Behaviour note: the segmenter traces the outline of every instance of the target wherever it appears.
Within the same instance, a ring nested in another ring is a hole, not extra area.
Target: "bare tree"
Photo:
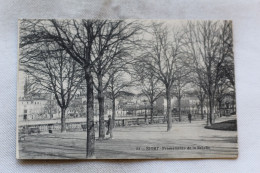
[[[147,98],[149,102],[151,111],[150,109],[151,124],[153,124],[154,120],[154,104],[157,99],[161,96],[163,95],[164,89],[160,84],[161,84],[161,81],[155,76],[154,71],[150,68],[152,67],[148,66],[144,63],[137,60],[136,63],[133,64],[133,69],[135,70],[134,77],[137,82],[137,84],[141,85],[142,91],[142,92]],[[145,119],[146,125],[148,122],[147,116],[146,115]]]
[[[219,73],[220,79],[217,86],[216,91],[216,100],[218,104],[217,105],[218,109],[220,109],[223,100],[230,92],[234,91],[235,87],[234,70],[234,61],[233,48],[233,44],[232,23],[229,21],[224,21],[220,29],[220,42],[221,44],[220,55],[224,57],[223,63],[219,65],[220,72]]]
[[[220,80],[216,90],[216,95],[217,107],[219,111],[220,111],[222,103],[226,96],[228,96],[230,92],[231,91],[233,90],[233,86],[227,77],[225,78],[223,78]]]
[[[197,90],[195,90],[195,93],[197,97],[199,100],[201,118],[203,121],[204,117],[204,109],[203,111],[205,103],[206,95],[203,89],[199,84],[197,87]]]
[[[227,78],[229,80],[224,83],[227,85],[231,84],[230,85],[231,88],[235,89],[235,85],[234,66],[234,62],[233,43],[233,35],[232,22],[230,21],[224,21],[221,27],[220,35],[221,49],[221,56],[225,57],[224,58],[222,65],[223,69],[223,78]]]
[[[169,28],[163,24],[159,25],[154,24],[152,27],[152,36],[151,40],[147,43],[145,56],[143,54],[142,61],[146,63],[154,73],[155,77],[159,79],[164,85],[166,94],[167,104],[167,109],[166,114],[168,123],[167,124],[167,131],[171,130],[172,126],[171,103],[171,90],[175,80],[176,79],[175,72],[179,70],[180,66],[177,66],[181,53],[180,49],[181,45],[181,37],[179,31],[172,34],[169,33]],[[171,35],[172,39],[168,39]]]
[[[178,106],[178,111],[179,121],[181,121],[181,101],[183,97],[187,91],[186,85],[187,86],[191,81],[191,80],[189,76],[190,72],[189,66],[183,65],[182,64],[182,68],[178,71],[175,74],[176,77],[175,82],[173,86],[173,95],[177,98]],[[188,60],[185,61],[187,62],[183,61],[184,64],[188,63]]]
[[[97,39],[94,40],[94,44],[92,54],[94,58],[93,63],[93,70],[95,73],[97,81],[94,85],[98,93],[99,111],[99,139],[103,139],[105,137],[104,114],[104,92],[109,84],[110,80],[114,77],[114,74],[108,74],[110,69],[121,68],[124,63],[124,61],[122,65],[122,59],[129,56],[128,52],[131,48],[132,40],[130,40],[132,36],[136,35],[139,29],[134,22],[125,23],[122,19],[118,21],[106,21],[104,25],[100,31],[97,35]]]
[[[121,96],[121,94],[127,87],[131,86],[132,81],[127,81],[129,80],[125,79],[124,74],[126,72],[120,71],[110,71],[112,72],[108,75],[111,77],[107,88],[107,92],[106,94],[108,98],[112,100],[112,128],[110,132],[112,137],[113,135],[113,128],[115,127],[116,111],[116,99]]]
[[[54,44],[39,44],[38,46],[32,47],[26,47],[21,48],[21,52],[20,65],[24,72],[29,75],[34,86],[32,87],[40,92],[46,91],[54,94],[57,103],[61,109],[61,132],[66,131],[65,116],[66,109],[67,109],[76,92],[78,87],[82,81],[82,79],[79,75],[81,74],[81,69],[78,68],[76,62],[72,59],[65,52],[61,50]]]
[[[94,118],[94,94],[93,89],[94,89],[92,69],[92,60],[93,60],[91,56],[93,48],[94,41],[97,37],[97,33],[98,34],[105,23],[105,21],[93,20],[22,20],[20,30],[24,33],[21,37],[20,42],[20,48],[28,45],[32,46],[38,43],[45,42],[54,42],[60,46],[75,61],[83,68],[84,72],[84,77],[86,81],[87,87],[87,134],[86,151],[86,155],[89,159],[94,156],[95,141]]]
[[[57,112],[54,102],[56,101],[54,99],[53,101],[50,97],[48,101],[47,102],[47,103],[44,108],[45,112],[46,113],[50,115],[50,119],[54,118],[53,117],[53,113],[56,112]]]
[[[228,23],[232,23],[226,21],[222,23],[218,21],[214,22],[210,21],[203,21],[194,23],[190,22],[188,23],[186,33],[184,37],[185,43],[184,52],[186,52],[187,57],[192,57],[194,61],[195,70],[199,79],[201,86],[204,90],[207,95],[209,103],[209,122],[210,124],[214,123],[214,109],[216,92],[219,82],[223,76],[222,75],[222,66],[228,58],[232,56],[231,54],[232,50],[232,45],[229,41],[230,46],[226,46],[226,42],[227,38],[232,40],[232,34],[230,37],[230,32],[226,32],[226,27]]]

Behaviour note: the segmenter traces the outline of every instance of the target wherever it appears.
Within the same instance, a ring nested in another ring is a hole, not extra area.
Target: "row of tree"
[[[154,103],[160,96],[165,95],[167,102],[167,131],[172,130],[171,99],[174,94],[178,98],[179,110],[181,106],[181,100],[188,86],[195,86],[199,89],[197,94],[202,106],[206,97],[208,99],[210,108],[209,123],[213,123],[213,115],[214,103],[223,90],[234,86],[234,80],[232,30],[232,25],[230,21],[218,21],[186,22],[174,27],[166,23],[134,21],[116,20],[20,20],[20,68],[32,77],[32,87],[35,93],[45,91],[53,93],[61,110],[61,132],[65,131],[65,112],[77,92],[80,85],[85,84],[87,89],[86,95],[87,101],[86,109],[87,119],[87,131],[86,156],[91,158],[94,154],[95,139],[94,122],[94,94],[96,90],[99,106],[99,139],[104,139],[105,135],[104,108],[104,97],[112,99],[112,127],[115,119],[115,100],[120,96],[120,92],[127,87],[140,86],[150,104],[151,122],[153,122],[154,112]]]

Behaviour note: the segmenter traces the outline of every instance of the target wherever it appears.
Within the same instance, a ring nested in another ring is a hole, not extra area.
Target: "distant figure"
[[[188,115],[189,122],[191,123],[191,119],[192,117],[190,113]]]
[[[113,138],[112,129],[112,122],[111,115],[109,115],[108,118],[107,127],[108,129],[106,135],[109,135],[110,133],[110,138]]]

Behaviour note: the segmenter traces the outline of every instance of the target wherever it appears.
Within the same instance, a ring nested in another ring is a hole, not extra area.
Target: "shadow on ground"
[[[237,121],[235,120],[230,120],[226,121],[213,124],[209,126],[205,126],[206,129],[220,130],[231,131],[236,131],[237,129]]]

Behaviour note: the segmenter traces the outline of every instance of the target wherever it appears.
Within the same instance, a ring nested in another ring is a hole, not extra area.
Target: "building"
[[[21,86],[20,96],[18,99],[18,107],[17,112],[19,119],[19,121],[25,121],[34,120],[47,119],[58,118],[58,111],[59,109],[57,105],[56,100],[54,100],[52,94],[50,93],[41,93],[33,94],[30,89],[29,77],[27,75],[23,80],[24,84],[25,85]]]

